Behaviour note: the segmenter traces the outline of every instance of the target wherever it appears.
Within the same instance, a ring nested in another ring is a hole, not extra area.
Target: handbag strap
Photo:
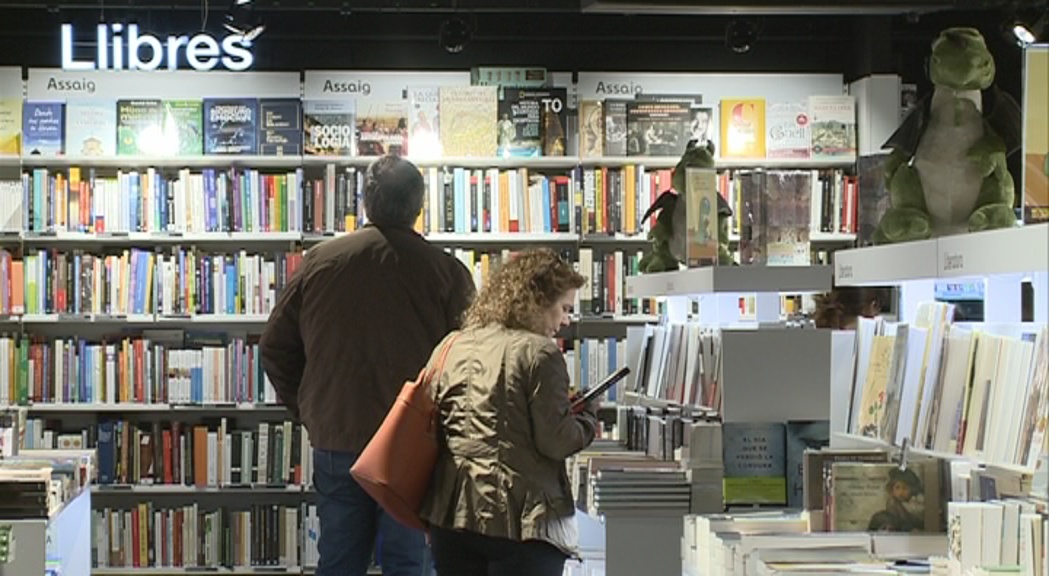
[[[439,354],[435,366],[428,371],[425,376],[427,387],[433,387],[434,374],[437,373],[439,382],[439,375],[443,373],[445,361],[452,345],[460,333],[458,332],[449,337],[445,342]],[[437,427],[438,412],[437,403],[437,390],[432,390],[432,396],[434,399],[433,409],[430,418],[430,431],[436,431]]]

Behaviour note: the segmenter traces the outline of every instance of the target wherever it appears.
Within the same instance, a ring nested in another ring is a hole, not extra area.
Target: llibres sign
[[[73,54],[73,44],[78,39],[73,24],[63,24],[61,28],[62,58],[62,69],[72,71],[107,70],[136,70],[151,71],[161,69],[174,70],[184,67],[199,71],[209,71],[219,67],[232,71],[243,71],[252,67],[254,58],[250,41],[239,35],[228,35],[220,40],[204,32],[189,36],[167,36],[164,40],[152,34],[140,33],[137,24],[98,24],[96,28],[96,51],[94,60],[75,60]]]

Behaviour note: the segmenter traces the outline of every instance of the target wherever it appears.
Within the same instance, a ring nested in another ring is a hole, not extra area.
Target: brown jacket
[[[359,453],[379,427],[405,381],[416,377],[438,342],[458,326],[475,290],[471,274],[461,262],[427,242],[411,228],[368,225],[360,230],[310,249],[301,267],[283,290],[261,338],[261,362],[281,401],[304,423],[314,448]]]
[[[570,411],[569,376],[563,355],[551,339],[533,333],[493,326],[462,331],[450,348],[442,375],[433,385],[438,412],[440,449],[429,492],[420,514],[429,524],[448,529],[462,529],[485,535],[519,540],[542,539],[546,521],[574,514],[572,492],[566,470],[566,459],[592,443],[598,422],[590,412],[574,416]],[[437,349],[430,361],[436,363]]]

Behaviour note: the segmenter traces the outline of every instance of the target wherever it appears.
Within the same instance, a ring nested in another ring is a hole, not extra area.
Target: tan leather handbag
[[[366,446],[351,469],[351,474],[363,489],[394,519],[409,527],[426,530],[426,523],[420,519],[419,512],[429,487],[438,452],[436,432],[437,426],[437,415],[431,392],[431,384],[435,376],[440,377],[447,354],[458,333],[447,339],[438,357],[435,367],[428,369],[424,367],[416,380],[406,382],[379,429]]]

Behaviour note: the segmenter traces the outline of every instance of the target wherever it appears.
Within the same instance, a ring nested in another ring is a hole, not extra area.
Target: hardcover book
[[[605,130],[604,151],[606,156],[627,156],[627,137],[628,133],[627,106],[628,100],[614,99],[604,99],[604,118]]]
[[[117,156],[117,106],[114,100],[68,100],[66,107],[66,148],[69,155],[76,156],[109,157]]]
[[[439,88],[435,86],[408,86],[408,100],[409,104],[408,119],[409,138],[408,145],[413,157],[430,158],[439,158],[442,154],[440,138],[440,97]]]
[[[304,102],[303,127],[303,144],[306,155],[321,156],[352,156],[356,150],[355,121],[355,100],[309,100]]]
[[[163,143],[163,104],[161,100],[117,100],[117,152],[118,156],[151,155],[158,155],[162,153]]]
[[[765,99],[723,99],[720,104],[721,110],[721,143],[722,147],[721,158],[761,159],[766,157],[766,133],[765,124],[766,118]]]
[[[23,132],[24,154],[31,156],[35,155],[44,156],[59,156],[64,154],[64,121],[63,116],[64,104],[60,102],[25,102],[23,109]]]
[[[259,154],[269,156],[298,155],[303,153],[303,146],[302,105],[300,100],[295,98],[265,98],[259,100],[259,116],[260,120],[259,143]]]
[[[855,100],[853,96],[813,96],[808,99],[811,118],[811,141],[812,157],[816,159],[846,159],[857,156]]]
[[[398,156],[407,156],[408,132],[407,107],[405,101],[358,101],[356,113],[357,152],[358,156],[380,156],[388,154]]]
[[[579,133],[580,143],[580,156],[584,158],[596,158],[604,155],[604,140],[605,134],[603,101],[599,100],[582,100],[579,104],[579,119],[580,129]]]
[[[198,156],[203,154],[203,106],[200,100],[169,100],[163,102],[164,110],[164,138],[166,142],[166,154],[176,156]]]
[[[17,156],[21,154],[23,114],[23,103],[21,99],[0,99],[0,156]]]
[[[774,102],[767,105],[767,140],[766,145],[768,158],[779,158],[806,159],[810,157],[810,122],[807,103],[785,102]]]
[[[497,114],[497,88],[493,86],[441,86],[440,91],[440,106],[441,112],[440,137],[445,156],[490,156],[495,153],[497,141],[496,120]]]
[[[943,509],[940,486],[940,463],[935,460],[913,460],[902,470],[899,464],[888,463],[836,462],[831,465],[832,530],[836,532],[858,532],[935,533],[944,531]]]
[[[258,99],[238,98],[236,99],[204,99],[205,155],[255,155],[258,150]]]
[[[678,157],[684,152],[691,132],[690,126],[692,118],[691,106],[688,102],[669,101],[665,102],[645,100],[635,100],[626,102],[627,126],[627,142],[626,151],[628,156],[659,156]]]

